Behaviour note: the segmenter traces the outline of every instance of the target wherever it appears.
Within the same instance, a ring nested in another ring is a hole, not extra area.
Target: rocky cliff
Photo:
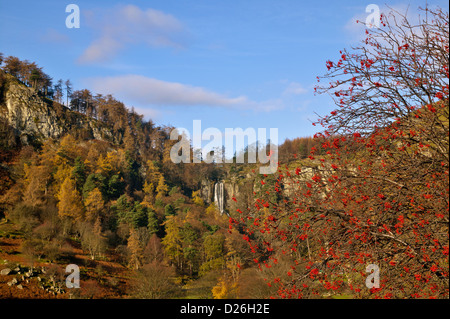
[[[22,144],[33,144],[38,143],[48,138],[59,138],[66,133],[73,132],[81,132],[86,137],[113,141],[113,135],[106,125],[94,119],[77,112],[72,111],[63,105],[42,97],[35,89],[25,86],[12,76],[0,70],[2,79],[0,83],[0,115],[3,125],[7,125],[14,131],[14,135],[19,139]]]
[[[229,214],[232,210],[233,202],[232,198],[239,198],[241,195],[246,193],[251,195],[255,192],[260,191],[261,187],[261,177],[254,173],[250,173],[252,165],[245,172],[237,172],[229,170],[225,176],[220,181],[214,181],[206,179],[202,180],[201,185],[201,196],[205,203],[210,204],[214,202],[219,209],[219,203],[217,199],[216,190],[218,184],[223,184],[223,194],[221,194],[223,203],[224,213]],[[293,177],[293,180],[301,183],[305,183],[311,179],[317,171],[322,171],[319,167],[310,163],[308,166],[302,165],[300,161],[296,167],[302,167],[302,175]],[[284,196],[293,196],[297,189],[298,184],[294,183],[282,183],[281,182]]]

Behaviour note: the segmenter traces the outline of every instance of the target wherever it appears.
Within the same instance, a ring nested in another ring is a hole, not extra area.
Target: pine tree
[[[150,234],[151,235],[155,234],[159,232],[159,222],[156,215],[154,211],[149,211],[148,214],[148,221],[147,228]]]
[[[59,103],[61,104],[63,102],[62,99],[64,95],[63,90],[63,84],[64,84],[62,79],[60,79],[54,87],[54,91],[55,91],[54,95],[54,99]]]
[[[81,157],[78,156],[75,160],[75,164],[73,169],[72,171],[72,175],[75,180],[76,184],[78,190],[81,191],[86,180],[86,167],[84,163],[81,158]]]
[[[71,97],[73,88],[72,89],[72,84],[69,79],[68,80],[67,79],[65,83],[66,95],[66,99],[67,99],[66,105],[68,108],[69,104],[69,97]]]

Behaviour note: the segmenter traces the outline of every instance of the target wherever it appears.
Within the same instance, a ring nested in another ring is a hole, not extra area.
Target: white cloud
[[[212,106],[231,107],[250,103],[247,98],[243,96],[232,98],[213,92],[207,90],[207,89],[174,82],[169,82],[143,76],[139,75],[123,75],[121,76],[93,78],[86,80],[90,87],[96,92],[107,94],[111,93],[121,99],[141,105],[166,106]]]
[[[106,77],[98,77],[85,79],[85,85],[91,88],[94,92],[102,94],[111,94],[123,101],[128,105],[134,105],[137,110],[148,109],[148,107],[176,106],[185,107],[195,106],[232,108],[249,111],[266,112],[283,109],[285,106],[285,101],[281,98],[262,101],[254,101],[245,96],[231,97],[211,91],[205,88],[174,82],[168,82],[140,75],[129,74],[125,75]],[[147,115],[159,115],[160,109],[149,109],[153,113]]]
[[[283,94],[284,95],[299,95],[304,94],[308,92],[300,83],[295,82],[291,82],[284,91]]]
[[[149,119],[155,120],[160,118],[161,114],[162,113],[158,110],[150,108],[140,107],[134,107],[134,110],[139,114],[144,115],[144,118]]]
[[[105,13],[97,12],[89,12],[88,16],[92,28],[98,32],[98,36],[94,40],[78,59],[78,63],[90,63],[108,60],[115,56],[119,51],[131,45],[140,44],[146,44],[152,47],[170,47],[179,49],[184,47],[184,38],[186,34],[185,29],[180,21],[171,15],[157,10],[152,9],[142,10],[136,6],[132,5],[126,5],[110,10]]]

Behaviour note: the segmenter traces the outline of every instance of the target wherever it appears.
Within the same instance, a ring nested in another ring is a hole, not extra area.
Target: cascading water
[[[223,182],[219,182],[215,184],[214,191],[214,200],[215,204],[219,211],[221,215],[224,213],[224,186]]]

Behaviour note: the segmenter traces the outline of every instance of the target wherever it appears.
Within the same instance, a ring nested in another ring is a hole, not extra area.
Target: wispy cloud
[[[78,59],[78,63],[90,63],[108,60],[115,56],[127,46],[139,44],[145,44],[151,47],[170,47],[178,49],[185,47],[185,37],[187,33],[183,25],[178,19],[171,15],[154,9],[149,9],[143,10],[134,5],[127,5],[108,10],[104,13],[99,11],[89,12],[90,20],[96,22],[92,22],[90,27],[99,34]]]
[[[120,76],[91,78],[86,81],[94,91],[105,94],[114,92],[114,95],[131,102],[137,103],[141,105],[166,106],[215,106],[230,107],[249,103],[248,98],[241,96],[242,97],[231,98],[208,90],[204,88],[184,84],[175,82],[169,82],[143,76],[139,75],[122,75]]]
[[[261,112],[268,112],[281,109],[285,107],[283,99],[281,98],[262,101],[254,101],[245,96],[230,97],[226,95],[215,92],[202,87],[189,85],[176,82],[170,82],[135,74],[106,77],[98,77],[85,79],[85,84],[95,92],[103,94],[111,94],[131,105],[142,108],[154,107],[155,108],[166,106],[189,107],[194,106],[232,108],[243,110]]]
[[[308,92],[308,90],[302,86],[302,84],[295,82],[291,82],[286,88],[283,93],[283,95],[299,95],[304,94]]]
[[[55,29],[51,28],[50,28],[46,30],[44,34],[43,34],[39,37],[40,41],[41,41],[45,43],[66,44],[70,42],[70,38],[67,35],[60,32]]]

